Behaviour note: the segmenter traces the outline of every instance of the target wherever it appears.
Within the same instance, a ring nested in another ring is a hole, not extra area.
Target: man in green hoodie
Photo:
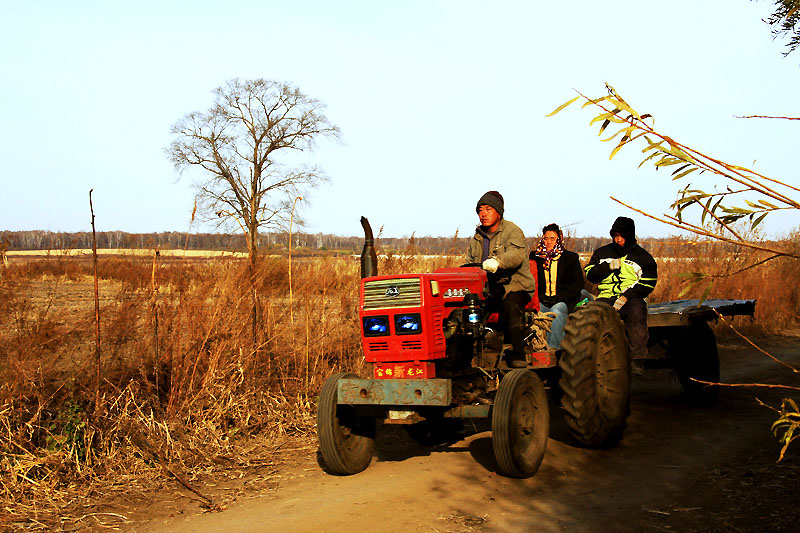
[[[657,264],[651,255],[637,244],[634,221],[627,217],[618,217],[612,226],[610,232],[613,242],[596,250],[585,268],[587,280],[598,285],[599,293],[597,299],[609,303],[618,311],[625,325],[631,357],[643,357],[647,355],[647,343],[648,339],[646,298],[655,288],[657,281]]]
[[[483,269],[487,271],[490,295],[488,308],[499,310],[506,329],[506,341],[512,345],[512,350],[505,353],[506,362],[510,367],[521,368],[527,366],[523,325],[524,309],[536,288],[535,282],[530,270],[527,241],[521,229],[511,222],[503,219],[504,203],[502,195],[496,191],[488,191],[477,202],[476,209],[480,222],[473,238],[470,242],[466,258],[468,263],[480,263]]]

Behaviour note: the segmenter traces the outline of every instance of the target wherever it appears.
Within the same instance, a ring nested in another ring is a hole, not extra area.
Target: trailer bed
[[[756,300],[714,299],[704,300],[701,306],[699,299],[689,299],[658,303],[648,305],[648,328],[660,327],[687,326],[693,321],[709,321],[717,318],[717,313],[724,316],[750,316],[754,314]]]

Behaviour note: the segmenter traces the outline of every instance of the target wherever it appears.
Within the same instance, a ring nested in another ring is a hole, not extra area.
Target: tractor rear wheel
[[[717,400],[719,385],[708,385],[691,380],[692,378],[718,384],[720,376],[720,364],[718,351],[714,333],[708,323],[704,322],[691,323],[688,328],[682,329],[670,343],[670,356],[675,360],[677,374],[685,395],[689,402],[697,406],[710,406]]]
[[[623,322],[614,308],[604,302],[592,301],[580,307],[569,317],[561,346],[562,355],[559,361],[560,374],[561,403],[570,432],[579,442],[591,447],[605,447],[617,444],[626,426],[630,402],[631,368]]]
[[[521,478],[531,477],[539,468],[544,456],[549,435],[549,414],[547,397],[542,382],[534,371],[523,369],[515,369],[504,376],[500,383],[494,403],[492,419],[492,440],[499,473],[510,477]]]
[[[359,377],[351,373],[340,373],[330,376],[324,383],[320,395],[317,412],[317,429],[321,456],[330,474],[349,475],[363,471],[370,464],[374,451],[376,422],[374,418],[358,416],[355,407],[337,404],[337,384],[340,379]]]

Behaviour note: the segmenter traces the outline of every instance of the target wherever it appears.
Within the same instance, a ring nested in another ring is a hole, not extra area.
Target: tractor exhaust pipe
[[[374,246],[374,241],[372,229],[367,218],[362,216],[360,220],[365,235],[364,246],[361,255],[361,278],[363,278],[377,275],[377,258]]]

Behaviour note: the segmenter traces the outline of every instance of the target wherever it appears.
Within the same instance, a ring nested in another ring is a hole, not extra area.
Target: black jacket
[[[649,253],[637,244],[633,219],[625,217],[619,217],[615,222],[610,231],[612,238],[614,233],[620,233],[625,239],[625,246],[621,247],[613,242],[598,249],[594,252],[585,270],[587,280],[598,285],[599,293],[598,298],[608,298],[621,296],[645,298],[652,292],[657,282],[657,266],[655,261]],[[610,263],[615,259],[622,259],[621,269],[611,270]]]
[[[580,300],[581,291],[584,287],[584,277],[577,252],[564,250],[556,263],[556,296],[546,296],[547,284],[544,269],[544,258],[537,256],[531,251],[530,259],[536,261],[538,278],[537,283],[537,294],[540,302],[550,308],[558,302],[565,302],[571,312]],[[552,262],[550,268],[554,267]]]

